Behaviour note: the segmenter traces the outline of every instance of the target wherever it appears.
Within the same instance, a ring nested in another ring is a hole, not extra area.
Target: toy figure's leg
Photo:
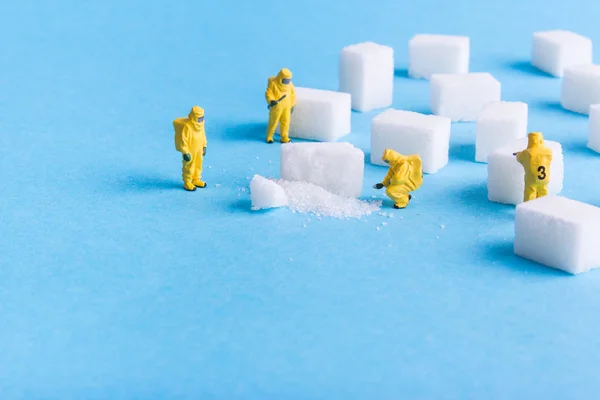
[[[524,202],[526,202],[532,200],[536,198],[536,192],[535,188],[531,185],[525,185],[524,196]]]
[[[182,160],[182,176],[184,184],[184,187],[186,190],[193,191],[197,188],[192,184],[193,176],[193,170],[195,159],[195,153],[190,161]]]
[[[266,136],[266,140],[269,144],[273,142],[273,137],[281,116],[281,108],[277,106],[271,108],[269,115],[269,119]]]
[[[280,140],[282,143],[286,143],[290,142],[289,135],[288,137],[291,117],[291,108],[288,107],[283,110],[281,115],[280,122]]]
[[[206,187],[206,183],[205,182],[201,180],[202,174],[202,170],[203,160],[202,151],[199,151],[196,155],[195,160],[196,158],[196,161],[194,165],[193,175],[193,179],[192,184],[193,182],[194,186],[202,188]]]
[[[387,196],[391,198],[394,202],[395,208],[405,208],[409,204],[410,198],[409,200],[410,195],[409,195],[408,191],[404,185],[396,185],[394,186],[389,186],[386,190]]]
[[[537,189],[537,198],[543,197],[548,195],[548,186],[546,185],[542,185],[544,186],[539,186]]]

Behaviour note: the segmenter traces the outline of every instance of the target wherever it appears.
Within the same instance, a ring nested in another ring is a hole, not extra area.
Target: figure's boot
[[[394,208],[399,209],[403,209],[407,207],[412,197],[409,193],[408,195],[399,196],[399,198],[397,198],[397,200],[394,205]]]
[[[203,181],[198,178],[195,178],[192,183],[193,183],[194,186],[200,188],[205,188],[207,184]]]
[[[196,190],[196,186],[193,183],[189,182],[184,182],[184,189],[185,189],[189,191],[194,191]]]

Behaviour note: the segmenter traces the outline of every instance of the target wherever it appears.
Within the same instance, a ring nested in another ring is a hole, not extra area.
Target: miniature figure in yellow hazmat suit
[[[266,143],[273,143],[273,137],[278,124],[280,124],[280,143],[286,143],[291,141],[288,136],[291,117],[296,101],[295,89],[293,83],[291,82],[292,74],[289,69],[285,68],[279,72],[277,76],[273,76],[268,79],[268,84],[265,95],[269,110],[269,119],[266,136]]]
[[[517,156],[517,161],[522,165],[525,171],[524,182],[525,180],[524,197],[524,202],[548,195],[548,185],[550,177],[550,166],[552,159],[552,150],[544,145],[542,133],[538,132],[533,132],[528,134],[528,145],[527,149],[513,154]]]
[[[194,106],[191,110],[187,118],[184,117],[175,119],[173,122],[175,133],[175,144],[176,150],[182,153],[183,157],[182,164],[182,175],[185,189],[189,191],[194,191],[198,187],[202,188],[206,187],[206,183],[201,180],[203,158],[206,154],[206,150],[207,142],[204,125],[204,110],[198,106]]]
[[[382,160],[390,165],[388,172],[382,183],[374,184],[374,188],[379,189],[386,187],[386,195],[394,201],[394,207],[399,209],[407,207],[412,196],[408,193],[416,190],[421,187],[423,179],[422,162],[420,156],[417,154],[405,156],[391,149],[385,149]]]

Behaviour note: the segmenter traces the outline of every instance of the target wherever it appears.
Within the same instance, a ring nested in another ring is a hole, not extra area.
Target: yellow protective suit
[[[548,185],[550,177],[550,167],[552,159],[552,150],[543,144],[543,135],[539,132],[533,132],[528,135],[528,146],[526,150],[517,153],[517,161],[524,167],[525,173],[524,179],[525,183],[524,198],[524,202],[548,195]]]
[[[192,191],[198,187],[203,188],[207,184],[201,180],[203,158],[207,144],[207,142],[204,125],[204,121],[198,122],[199,118],[204,117],[204,110],[200,107],[194,105],[187,118],[178,118],[173,121],[175,133],[175,148],[184,155],[188,154],[191,158],[188,162],[183,158],[182,175],[185,189]]]
[[[411,197],[409,193],[421,187],[423,181],[422,162],[419,154],[404,156],[391,149],[385,149],[382,159],[390,165],[388,172],[382,183],[386,188],[386,193],[394,202],[395,208],[405,208],[408,204]]]
[[[280,71],[276,77],[269,77],[265,95],[268,106],[273,101],[279,102],[275,105],[270,107],[268,127],[267,126],[266,141],[271,144],[278,124],[280,124],[280,142],[285,143],[290,141],[288,136],[291,117],[291,111],[296,103],[295,89],[291,81],[287,84],[283,84],[283,79],[292,79],[292,74],[289,69],[285,68]]]

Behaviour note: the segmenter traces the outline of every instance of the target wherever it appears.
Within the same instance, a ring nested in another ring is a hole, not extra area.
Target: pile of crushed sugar
[[[273,180],[284,189],[289,200],[287,206],[292,212],[313,214],[319,217],[329,217],[341,219],[354,218],[359,218],[378,211],[382,205],[382,201],[367,201],[354,198],[345,197],[331,193],[321,187],[308,182],[279,180]]]

